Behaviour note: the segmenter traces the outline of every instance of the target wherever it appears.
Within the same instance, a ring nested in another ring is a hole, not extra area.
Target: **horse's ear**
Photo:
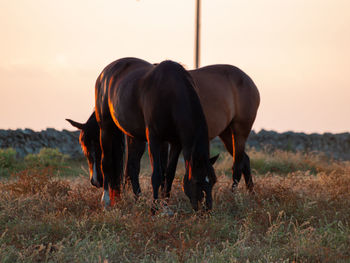
[[[84,125],[84,124],[76,122],[70,119],[66,119],[66,121],[68,121],[72,126],[77,128],[81,130],[83,129]]]
[[[219,154],[218,154],[215,156],[210,158],[209,160],[212,165],[215,163],[219,156]]]

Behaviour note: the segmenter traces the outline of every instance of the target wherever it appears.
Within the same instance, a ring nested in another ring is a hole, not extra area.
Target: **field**
[[[111,209],[103,209],[100,204],[101,190],[94,188],[89,183],[86,160],[70,160],[55,150],[45,149],[40,154],[28,156],[23,160],[17,161],[12,150],[0,150],[0,262],[7,262],[350,262],[350,163],[336,161],[321,155],[281,152],[266,153],[250,150],[255,187],[255,195],[246,192],[243,178],[236,192],[230,191],[232,158],[226,153],[222,152],[215,168],[218,179],[214,189],[214,207],[211,213],[193,212],[189,202],[181,188],[181,179],[184,172],[183,163],[179,164],[169,205],[175,214],[171,217],[159,213],[154,216],[150,214],[151,199],[150,168],[146,157],[142,160],[141,185],[144,193],[136,202],[129,188],[125,190],[123,200]]]

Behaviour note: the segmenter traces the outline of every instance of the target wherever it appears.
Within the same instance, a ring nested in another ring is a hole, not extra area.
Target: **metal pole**
[[[200,64],[200,10],[200,0],[196,0],[196,31],[195,48],[195,68],[198,68]]]

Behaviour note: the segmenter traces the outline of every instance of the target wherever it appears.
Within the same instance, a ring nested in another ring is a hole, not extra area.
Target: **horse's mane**
[[[190,74],[185,70],[183,66],[178,63],[174,62],[170,60],[166,60],[160,63],[153,63],[154,66],[147,75],[152,74],[154,80],[159,81],[164,77],[164,71],[168,73],[170,72],[172,74],[167,75],[166,78],[169,78],[169,76],[178,78],[182,78],[182,79],[186,85],[190,85],[194,89],[193,87],[195,86],[194,82]]]
[[[197,162],[197,164],[202,165],[206,165],[209,161],[209,142],[208,133],[206,129],[208,127],[202,127],[197,130],[193,145],[192,152],[192,161]],[[212,179],[211,177],[211,181],[215,183],[216,179],[214,176]],[[213,174],[209,173],[208,175],[210,176]]]
[[[157,65],[152,69],[152,73],[154,76],[154,81],[159,83],[165,78],[175,78],[183,80],[181,81],[186,85],[186,90],[189,94],[191,99],[190,105],[191,104],[194,115],[193,121],[196,128],[192,149],[192,157],[197,159],[194,161],[203,162],[209,162],[209,146],[208,129],[204,113],[197,93],[195,89],[195,84],[190,74],[178,63],[167,60],[169,61],[164,61]],[[165,71],[168,74],[164,74]]]

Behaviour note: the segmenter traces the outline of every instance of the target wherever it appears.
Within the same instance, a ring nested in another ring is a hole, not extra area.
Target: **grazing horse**
[[[96,112],[95,110],[85,124],[79,123],[69,119],[65,119],[73,126],[81,130],[79,140],[84,153],[88,161],[89,167],[91,184],[99,188],[103,186],[104,192],[101,201],[107,206],[120,197],[120,186],[122,179],[122,175],[124,160],[124,145],[125,145],[123,133],[116,126],[112,120],[103,123],[96,118]],[[95,98],[97,101],[97,91],[103,88],[107,98],[109,92],[108,87],[114,81],[119,81],[132,72],[142,68],[150,68],[154,66],[149,63],[138,58],[124,58],[113,62],[104,68],[96,81],[95,88]],[[131,160],[137,156],[137,152],[133,152],[141,147],[145,148],[145,141],[133,138],[128,138],[128,155],[132,156],[128,162],[134,164]],[[105,145],[104,153],[101,147],[101,143],[102,139],[107,140],[108,131],[104,133],[103,138],[101,135],[102,125],[111,127],[112,132],[109,132],[109,144]],[[130,166],[130,174],[138,174],[140,167],[139,165],[127,165],[127,171]],[[138,178],[132,182],[135,194],[138,194],[139,184]],[[114,162],[107,162],[106,155],[110,155],[109,159],[113,158]],[[102,166],[104,166],[107,176],[103,176]],[[110,117],[107,106],[104,113]],[[109,104],[106,97],[104,103]],[[107,84],[107,77],[110,77],[109,81]],[[108,176],[110,174],[114,174],[114,176]],[[104,76],[107,74],[111,76]]]
[[[203,198],[205,193],[205,202],[207,210],[212,208],[212,188],[216,181],[215,173],[209,155],[209,149],[208,130],[204,114],[190,74],[180,64],[170,61],[166,61],[154,66],[142,60],[131,59],[134,69],[130,69],[126,72],[125,68],[129,68],[128,59],[122,59],[112,63],[106,67],[97,79],[95,91],[95,109],[96,119],[100,128],[100,144],[102,152],[101,162],[102,166],[104,192],[103,199],[107,206],[111,201],[110,196],[118,196],[120,192],[121,173],[122,169],[121,161],[123,153],[124,134],[126,134],[131,145],[136,141],[136,145],[141,141],[148,141],[150,158],[153,170],[152,175],[153,199],[158,200],[158,192],[161,182],[162,167],[161,160],[162,144],[168,142],[181,146],[186,164],[187,175],[184,179],[184,191],[189,198],[193,209],[198,211],[198,204]],[[90,171],[94,180],[94,165],[90,165]]]
[[[249,191],[253,191],[253,181],[251,176],[250,161],[248,156],[245,151],[245,145],[255,119],[260,102],[260,96],[256,86],[250,77],[238,68],[230,65],[212,65],[189,71],[196,85],[197,90],[206,119],[208,127],[209,139],[211,140],[217,136],[219,136],[228,152],[233,156],[234,163],[232,168],[233,180],[232,190],[236,188],[241,178],[243,172],[246,184]],[[165,177],[164,196],[169,197],[178,159],[181,149],[178,145],[171,145],[169,160]],[[166,147],[163,156],[167,156]]]
[[[195,87],[200,99],[203,110],[207,121],[209,137],[210,140],[219,135],[229,153],[233,156],[233,189],[237,186],[243,172],[247,188],[251,191],[253,190],[253,182],[251,177],[250,162],[248,155],[245,152],[245,144],[250,131],[256,116],[260,101],[260,96],[255,84],[248,75],[238,68],[230,65],[213,65],[189,71],[196,85]],[[144,141],[139,141],[134,138],[127,137],[128,152],[127,157],[126,177],[130,178],[135,195],[140,194],[140,188],[138,178],[140,167],[140,160],[144,152],[145,146]],[[162,162],[163,172],[167,162],[166,176],[164,191],[165,196],[169,196],[176,169],[178,158],[181,151],[181,145],[172,142],[169,159],[168,161],[168,145],[164,143],[162,151]],[[98,126],[94,112],[85,125],[70,121],[72,125],[82,130],[82,133],[88,133],[88,126],[93,132]],[[93,143],[86,140],[86,144],[97,144],[99,136],[94,139],[88,136]],[[80,140],[84,149],[84,141]],[[95,148],[98,157],[99,150]],[[100,166],[96,165],[98,171]],[[95,129],[91,128],[95,125]]]

